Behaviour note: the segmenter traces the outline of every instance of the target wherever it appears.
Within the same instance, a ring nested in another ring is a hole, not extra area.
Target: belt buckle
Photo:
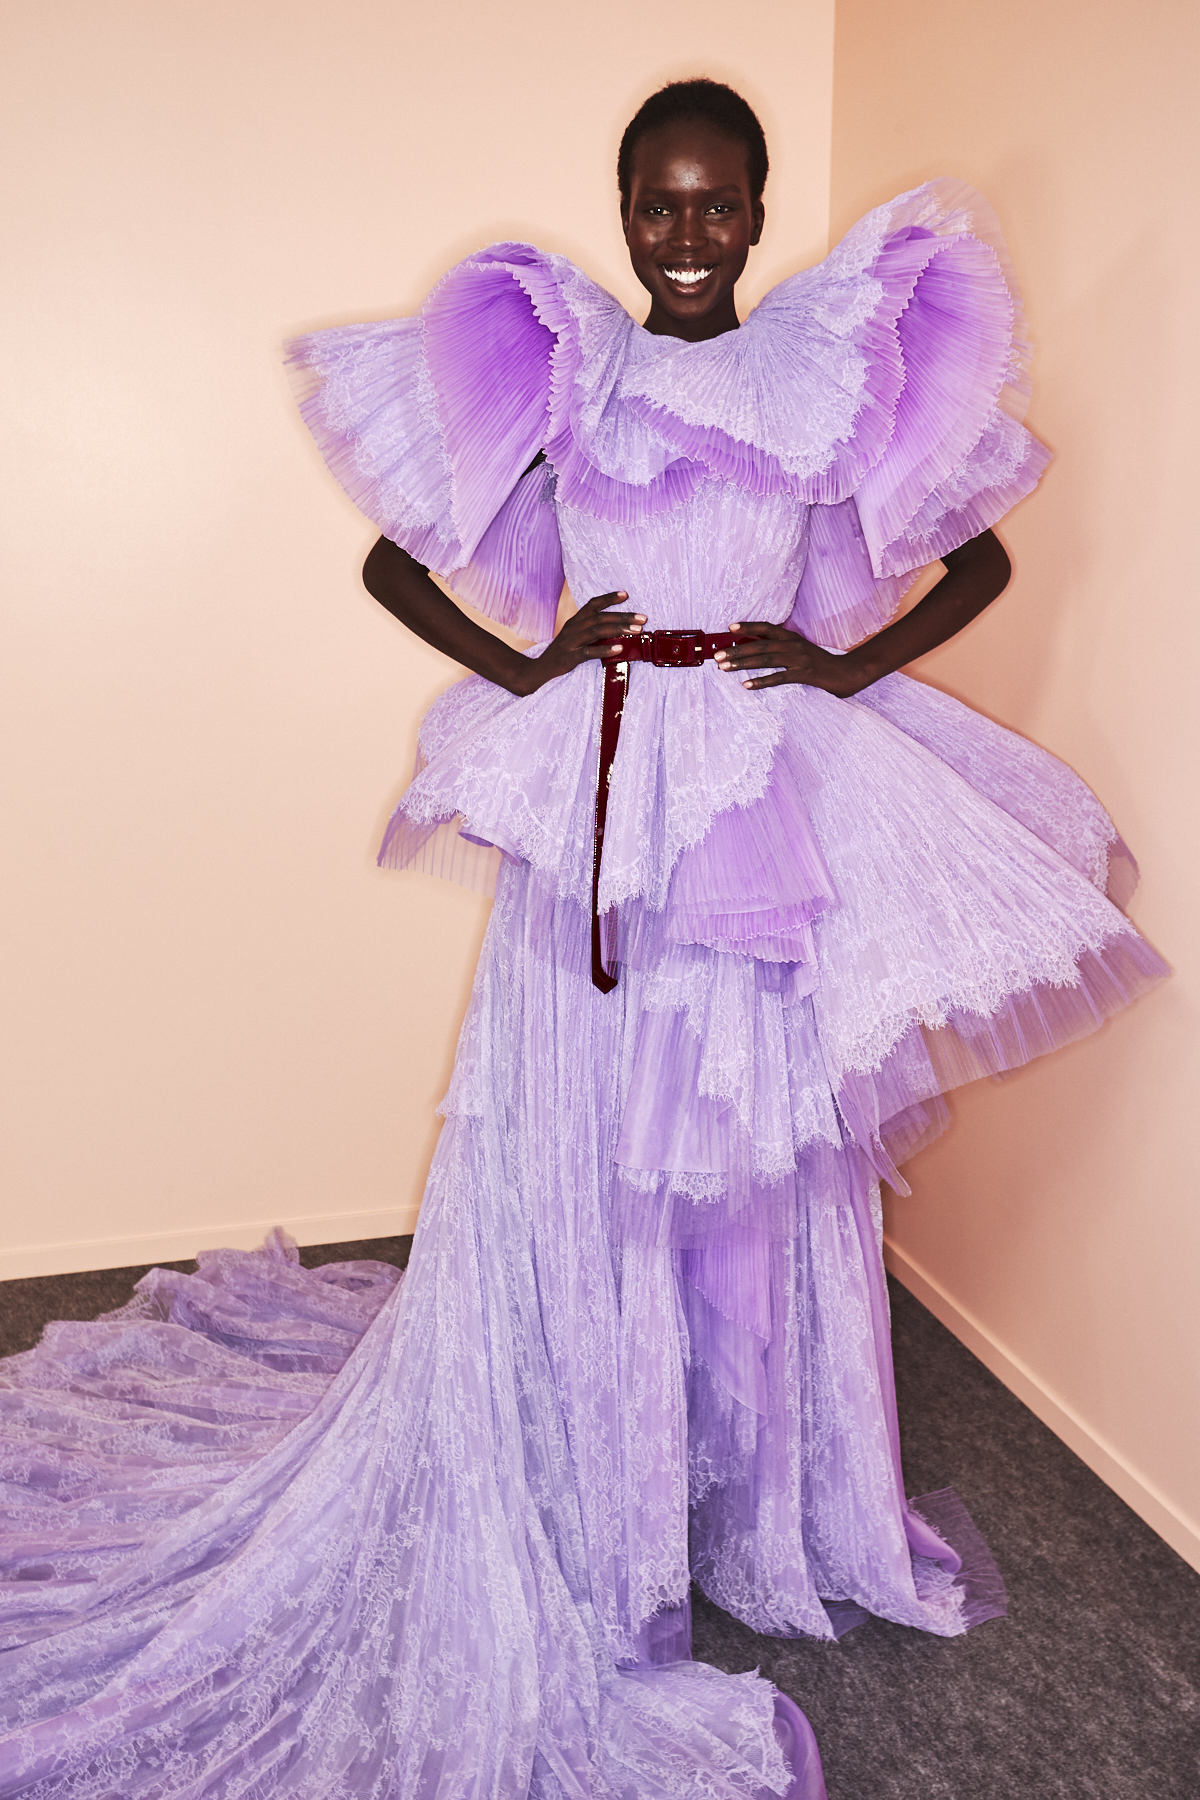
[[[704,634],[698,630],[657,630],[652,633],[652,660],[654,666],[662,668],[687,667],[699,666],[703,662]]]

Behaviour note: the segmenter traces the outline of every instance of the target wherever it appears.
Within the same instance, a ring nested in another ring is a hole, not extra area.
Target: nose
[[[707,224],[702,207],[683,207],[676,213],[670,239],[672,246],[681,249],[694,249],[706,243],[708,238]]]

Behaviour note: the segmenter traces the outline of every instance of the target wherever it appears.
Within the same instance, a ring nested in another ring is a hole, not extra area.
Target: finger
[[[740,637],[735,645],[718,650],[715,654],[715,660],[722,665],[730,664],[741,654],[761,646],[773,644],[777,646],[781,640],[769,636],[765,633],[754,632],[747,629],[745,635]]]
[[[771,636],[796,635],[787,632],[785,627],[765,621],[743,621],[735,623],[728,627],[730,632],[752,636]]]
[[[742,682],[745,688],[753,690],[781,685],[800,678],[784,670],[777,670],[771,674]]]
[[[628,624],[618,631],[614,631],[606,620],[576,634],[575,640],[578,644],[594,647],[613,645],[619,646],[642,636],[641,626],[636,621],[631,619]]]
[[[628,651],[618,642],[601,641],[579,645],[574,653],[581,658],[619,661],[628,656]]]
[[[784,666],[786,668],[794,666],[781,655],[778,646],[766,646],[731,653],[727,661],[723,666],[734,672],[750,669]]]
[[[585,612],[600,610],[613,605],[621,601],[627,601],[629,597],[627,591],[621,590],[590,598],[579,610]]]
[[[774,649],[776,654],[780,653],[780,646],[765,638],[747,637],[733,646],[719,650],[715,654],[715,660],[722,665],[734,665],[740,657],[766,649]]]
[[[637,615],[615,615],[611,617],[604,615],[577,633],[578,642],[593,644],[603,643],[616,638],[640,635],[643,622]]]

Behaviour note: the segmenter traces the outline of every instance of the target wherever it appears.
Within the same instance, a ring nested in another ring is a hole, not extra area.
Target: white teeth
[[[689,285],[705,280],[712,271],[715,264],[701,268],[684,268],[678,269],[666,268],[664,272],[670,280]]]

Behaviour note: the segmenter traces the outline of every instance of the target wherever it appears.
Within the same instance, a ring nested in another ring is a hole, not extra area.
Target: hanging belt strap
[[[598,906],[600,877],[608,799],[632,662],[646,662],[660,668],[693,667],[713,658],[718,650],[731,648],[739,640],[731,633],[708,634],[698,631],[671,630],[626,634],[607,641],[622,645],[623,655],[604,662],[601,714],[599,762],[595,812],[591,934],[593,985],[603,993],[612,992],[619,978],[604,967],[600,916]]]

